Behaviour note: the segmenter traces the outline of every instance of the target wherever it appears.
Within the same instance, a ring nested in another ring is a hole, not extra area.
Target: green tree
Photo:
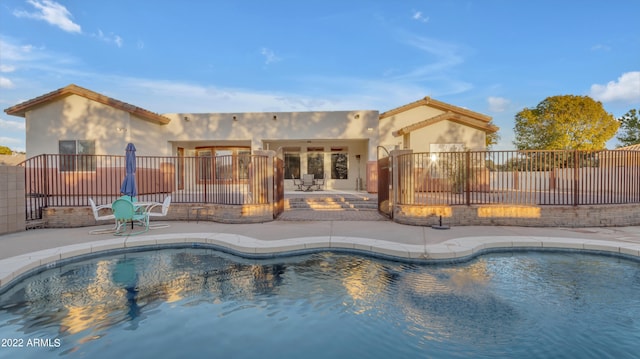
[[[8,147],[0,145],[0,155],[10,155],[12,154],[12,150]]]
[[[620,123],[620,132],[616,138],[621,143],[620,147],[628,146],[636,144],[640,144],[640,121],[638,117],[640,113],[640,110],[632,109],[620,118],[618,120]]]
[[[619,127],[619,123],[612,114],[605,111],[601,103],[594,100],[587,96],[562,95],[549,97],[542,101],[534,108],[526,108],[516,114],[514,131],[516,136],[514,143],[519,150],[563,150],[567,149],[596,150],[605,148],[606,142],[614,136]]]
[[[497,144],[501,137],[498,133],[499,132],[494,132],[492,133],[487,133],[485,139],[485,143],[487,150],[491,150],[493,146]],[[494,125],[492,120],[491,122],[489,122],[490,125]]]

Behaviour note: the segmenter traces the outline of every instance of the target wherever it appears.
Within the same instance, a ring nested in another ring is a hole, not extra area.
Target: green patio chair
[[[135,235],[147,232],[149,229],[149,214],[142,208],[138,208],[130,201],[126,199],[118,199],[111,205],[116,221],[116,228],[115,235]],[[137,224],[143,226],[143,230],[127,232],[127,224],[129,223]]]

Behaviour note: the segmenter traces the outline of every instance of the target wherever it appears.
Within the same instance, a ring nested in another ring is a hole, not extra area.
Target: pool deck
[[[640,257],[640,227],[546,228],[491,226],[462,226],[445,229],[404,225],[389,221],[277,221],[258,224],[225,224],[213,222],[155,222],[170,225],[165,228],[153,229],[142,235],[117,237],[110,233],[100,234],[89,234],[90,230],[111,228],[106,226],[60,229],[36,229],[12,234],[0,235],[0,288],[41,266],[52,265],[67,258],[105,251],[122,250],[145,246],[158,247],[169,245],[199,246],[225,249],[233,253],[253,257],[267,257],[282,254],[301,253],[326,249],[357,251],[385,257],[423,261],[465,260],[484,252],[500,249],[536,248],[541,249],[568,249],[606,252],[628,256]]]

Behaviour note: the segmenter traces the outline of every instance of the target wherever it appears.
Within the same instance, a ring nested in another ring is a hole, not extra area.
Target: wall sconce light
[[[359,119],[360,118],[360,114],[355,114],[354,117],[355,119]]]
[[[277,120],[277,116],[275,115],[273,115],[273,119],[274,121]]]
[[[186,122],[190,121],[190,118],[186,116],[184,116],[184,121],[188,121]]]
[[[235,116],[232,117],[233,121],[237,121],[237,116],[233,115]]]

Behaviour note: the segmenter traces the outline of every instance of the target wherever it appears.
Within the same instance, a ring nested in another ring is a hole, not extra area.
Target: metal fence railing
[[[160,156],[138,156],[136,160],[136,182],[140,200],[161,202],[170,193],[172,197],[172,202],[181,203],[235,204],[266,204],[273,200],[269,198],[269,186],[274,184],[269,179],[273,172],[273,164],[268,156],[247,154],[209,157]],[[21,165],[25,167],[25,186],[27,214],[27,220],[42,218],[42,207],[77,206],[89,206],[88,200],[91,196],[97,204],[110,203],[120,196],[120,187],[125,175],[125,156],[101,155],[69,155],[45,154],[28,159]]]
[[[399,154],[396,159],[397,177],[396,199],[398,204],[425,205],[513,204],[520,205],[591,205],[640,203],[640,151],[479,151]]]

